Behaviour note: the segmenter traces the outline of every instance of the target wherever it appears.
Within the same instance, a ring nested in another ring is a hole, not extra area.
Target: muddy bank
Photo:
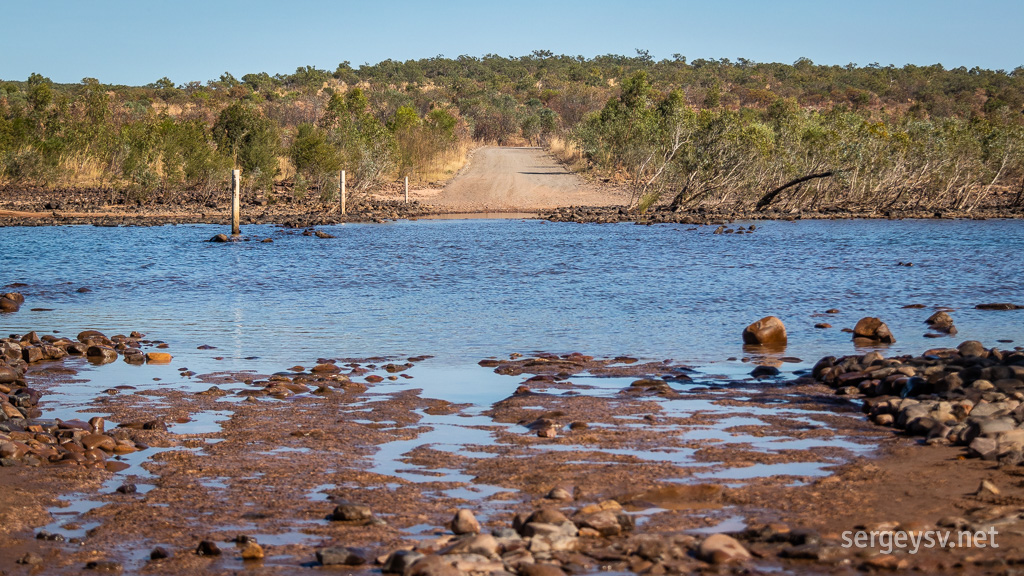
[[[645,574],[770,571],[847,574],[861,569],[908,568],[926,572],[1003,573],[1020,545],[1024,497],[1019,467],[964,456],[963,449],[938,443],[927,444],[866,419],[856,395],[814,380],[815,373],[790,382],[779,378],[726,379],[674,361],[641,361],[631,357],[599,358],[573,352],[482,359],[479,373],[496,400],[479,405],[432,398],[432,382],[417,369],[430,358],[305,358],[270,375],[250,371],[198,373],[178,365],[179,379],[156,381],[146,376],[151,364],[136,364],[138,379],[131,385],[95,390],[75,411],[83,423],[102,416],[112,437],[130,439],[139,450],[106,456],[106,461],[126,464],[119,470],[50,454],[46,459],[23,453],[0,468],[2,523],[0,571],[78,574],[83,567],[161,574],[281,571],[336,565],[367,572],[384,569],[411,574],[515,573],[524,575],[626,571]],[[22,335],[5,339],[5,363],[17,372],[7,388],[39,390],[40,396],[0,424],[9,439],[48,418],[47,395],[102,378],[104,366],[90,367],[85,356],[24,353],[37,347],[108,346],[115,354],[92,355],[100,361],[130,362],[143,337],[110,337],[86,331],[73,340]],[[918,554],[843,547],[843,533],[862,529],[891,534],[950,528],[988,529],[997,528],[1000,548],[926,550]],[[878,354],[831,362],[837,379],[858,366],[888,368]],[[47,449],[44,428],[29,441],[36,450]],[[977,407],[1006,399],[978,397]],[[59,447],[85,438],[72,432]]]

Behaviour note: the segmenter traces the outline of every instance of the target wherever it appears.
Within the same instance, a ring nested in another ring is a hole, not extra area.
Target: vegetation
[[[525,57],[442,57],[353,67],[345,61],[332,72],[305,65],[289,75],[249,74],[178,84],[164,77],[144,87],[104,85],[89,77],[74,85],[59,85],[36,73],[24,81],[0,81],[0,184],[22,187],[94,187],[128,191],[138,201],[183,190],[212,191],[224,188],[229,168],[242,168],[246,189],[272,195],[275,189],[316,190],[324,201],[334,200],[339,170],[345,169],[349,185],[358,194],[404,176],[420,184],[452,176],[471,147],[479,143],[546,145],[574,168],[629,187],[633,207],[641,211],[660,203],[679,210],[701,207],[823,207],[846,204],[967,210],[1002,193],[1019,204],[1024,197],[1024,67],[1011,72],[932,66],[819,66],[804,58],[792,64],[674,58],[656,61],[642,50],[634,56],[570,57],[537,51]]]

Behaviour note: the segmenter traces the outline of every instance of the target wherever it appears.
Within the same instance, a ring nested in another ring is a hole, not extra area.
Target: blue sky
[[[745,58],[757,61],[791,63],[802,56],[824,64],[935,64],[1011,70],[1024,64],[1024,0],[926,1],[784,1],[602,1],[515,0],[502,2],[455,0],[442,2],[293,0],[287,3],[266,1],[31,0],[5,2],[3,31],[0,35],[0,79],[21,80],[36,71],[58,82],[77,82],[91,76],[105,83],[144,85],[166,75],[179,85],[192,80],[207,81],[228,70],[239,77],[248,72],[291,73],[299,66],[311,65],[332,70],[345,59],[353,64],[443,56],[498,54],[520,56],[539,48],[572,55],[635,54],[635,48],[646,49],[658,60],[680,53],[689,58]]]

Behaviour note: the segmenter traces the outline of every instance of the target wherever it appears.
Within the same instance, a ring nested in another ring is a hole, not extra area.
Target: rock
[[[17,312],[20,308],[24,301],[24,299],[20,293],[8,293],[6,294],[0,295],[0,312],[10,313]]]
[[[559,567],[553,564],[547,563],[536,563],[532,564],[524,564],[520,569],[520,574],[523,576],[566,576],[566,573]]]
[[[785,327],[783,323],[779,318],[772,316],[768,316],[750,325],[743,330],[742,337],[745,344],[750,345],[756,345],[783,346],[787,344],[787,336]]]
[[[441,553],[445,555],[463,554],[474,554],[489,558],[497,558],[500,551],[500,547],[498,542],[495,537],[489,534],[476,534],[476,535],[456,540],[456,541],[444,549]]]
[[[383,564],[382,568],[382,572],[387,573],[392,573],[403,574],[414,564],[419,560],[425,557],[422,553],[412,550],[396,550],[389,555]]]
[[[965,341],[957,347],[957,349],[963,357],[975,357],[984,358],[988,356],[988,351],[980,341]]]
[[[455,567],[453,563],[440,556],[430,555],[422,558],[411,565],[405,572],[405,576],[464,576],[463,572]]]
[[[814,325],[814,328],[821,329],[827,329],[832,327],[832,325],[827,323],[818,323]]]
[[[546,496],[546,498],[554,500],[565,501],[569,501],[573,500],[572,494],[568,491],[560,487],[554,487]]]
[[[619,516],[616,512],[609,510],[604,510],[598,512],[582,516],[575,519],[575,524],[581,529],[588,528],[596,531],[603,536],[613,536],[622,532],[623,528],[619,520]]]
[[[229,237],[225,234],[217,234],[210,239],[209,242],[222,243],[230,241]]]
[[[173,554],[171,552],[162,547],[156,547],[151,551],[150,556],[150,560],[154,561],[159,560],[170,558]]]
[[[863,338],[882,343],[894,343],[895,339],[892,334],[887,325],[879,319],[874,317],[868,317],[860,319],[854,329],[854,338]]]
[[[991,481],[987,480],[982,480],[977,491],[976,492],[976,496],[996,496],[1000,495],[1000,491]]]
[[[168,353],[160,352],[150,352],[145,355],[147,363],[156,364],[169,364],[172,360],[172,355]]]
[[[371,509],[368,506],[351,502],[346,500],[340,500],[330,516],[330,520],[335,521],[344,521],[348,522],[365,521],[369,520],[373,517]]]
[[[976,309],[983,310],[1011,310],[1024,309],[1024,306],[1012,304],[1013,303],[990,303],[986,304],[980,304],[975,306]]]
[[[118,493],[129,495],[127,494],[133,494],[137,493],[137,485],[130,483],[126,483],[118,487],[115,491]]]
[[[450,524],[452,532],[457,535],[468,534],[476,534],[481,532],[481,526],[471,511],[467,509],[459,509]]]
[[[30,551],[17,560],[17,564],[33,566],[35,565],[42,564],[43,558],[37,554],[31,552]]]
[[[81,437],[82,446],[87,450],[94,449],[99,449],[107,451],[113,451],[116,445],[116,441],[111,437],[104,434],[88,434]]]
[[[570,521],[562,512],[554,508],[542,508],[529,515],[523,524],[535,523],[560,524]]]
[[[698,557],[703,560],[710,563],[717,564],[746,561],[751,558],[751,554],[735,539],[728,535],[719,533],[711,535],[704,539],[699,546],[698,551]]]
[[[200,542],[196,550],[196,554],[200,556],[220,556],[222,553],[218,546],[214,541],[205,540]]]
[[[118,356],[117,351],[110,347],[99,345],[92,345],[87,349],[86,356],[90,362],[105,364],[115,361]]]
[[[250,541],[242,548],[241,553],[242,560],[259,560],[264,558],[265,554],[263,548],[258,543]]]
[[[953,324],[953,319],[949,314],[943,311],[939,311],[930,316],[925,322],[928,326],[934,330],[948,334],[953,335],[957,333],[957,331]]]
[[[993,438],[977,437],[970,444],[968,448],[969,454],[985,460],[995,460],[998,454],[998,444],[997,440]]]
[[[19,379],[20,375],[14,368],[6,365],[0,365],[0,384],[10,384],[15,382]]]
[[[780,375],[780,370],[778,368],[770,366],[757,366],[750,373],[752,377],[759,378],[772,377]]]
[[[316,551],[316,557],[318,562],[325,566],[343,565],[352,566],[361,565],[365,563],[365,559],[347,548],[339,546],[334,546],[320,549]]]
[[[312,373],[321,374],[333,374],[341,372],[341,368],[332,363],[317,364],[314,368],[310,369]]]
[[[85,566],[85,569],[89,570],[109,572],[120,572],[123,568],[119,562],[106,560],[89,561]]]

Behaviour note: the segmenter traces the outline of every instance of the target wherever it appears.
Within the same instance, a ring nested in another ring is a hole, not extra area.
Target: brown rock
[[[874,317],[867,317],[861,319],[856,325],[854,329],[854,338],[863,338],[882,343],[894,343],[895,339],[892,334],[887,325],[879,319]]]
[[[532,564],[525,564],[521,567],[520,572],[522,576],[565,576],[566,574],[561,568],[553,564],[545,563],[536,563]]]
[[[265,554],[263,549],[257,542],[249,542],[241,549],[241,557],[245,560],[259,560],[264,558]]]
[[[431,555],[423,558],[417,561],[406,570],[405,576],[464,576],[463,572],[455,567],[452,562],[440,556]]]
[[[744,329],[742,336],[744,343],[748,345],[787,345],[787,336],[785,327],[783,323],[779,318],[772,316],[768,316],[750,325]]]
[[[109,451],[113,451],[116,445],[116,441],[112,438],[104,434],[87,434],[81,437],[82,446],[87,450],[99,448],[98,449]]]
[[[172,360],[172,355],[168,353],[160,352],[150,352],[146,354],[146,359],[147,363],[158,364],[169,364]]]
[[[459,509],[450,524],[452,532],[458,535],[480,533],[481,529],[480,524],[471,511],[467,509]]]
[[[703,560],[715,564],[719,564],[745,561],[751,559],[751,554],[735,539],[725,534],[714,534],[707,537],[700,545],[698,549],[698,557]]]

